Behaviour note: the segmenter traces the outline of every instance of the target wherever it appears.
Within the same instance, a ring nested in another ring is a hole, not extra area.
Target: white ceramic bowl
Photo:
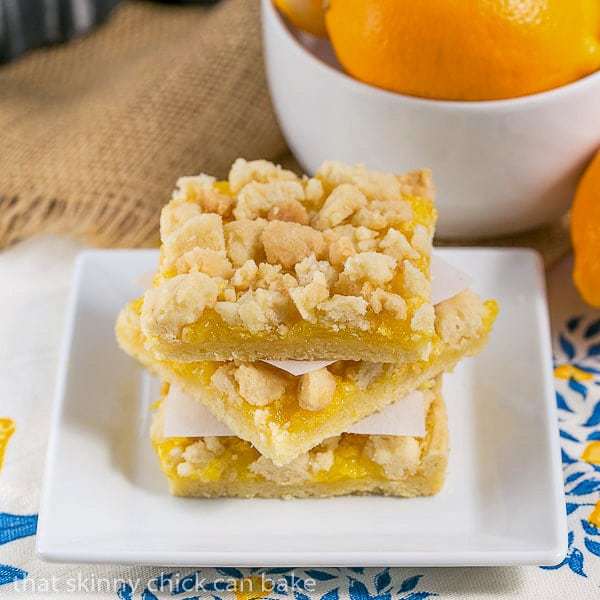
[[[446,239],[490,237],[527,230],[555,220],[567,210],[579,175],[595,149],[600,146],[600,72],[552,91],[515,99],[479,102],[458,102],[421,99],[385,91],[352,79],[335,66],[323,45],[308,49],[300,36],[288,28],[269,0],[262,0],[263,30],[267,73],[272,97],[279,120],[290,147],[307,172],[314,172],[323,160],[332,159],[398,172],[427,166],[433,169],[439,210],[438,235]]]

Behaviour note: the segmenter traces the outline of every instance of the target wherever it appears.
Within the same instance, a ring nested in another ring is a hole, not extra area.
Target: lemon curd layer
[[[157,357],[182,361],[192,361],[203,359],[223,361],[234,358],[240,360],[283,359],[310,360],[323,359],[368,360],[375,362],[399,362],[417,360],[423,356],[429,343],[434,340],[434,334],[411,331],[408,321],[400,321],[388,316],[370,316],[366,319],[374,326],[368,331],[354,329],[332,330],[325,326],[297,321],[289,326],[285,332],[272,331],[255,333],[224,323],[220,317],[210,310],[201,320],[182,329],[181,340],[170,342],[148,335],[149,346]]]
[[[319,340],[330,341],[334,335],[337,342],[351,348],[354,345],[376,346],[381,343],[386,344],[393,342],[399,349],[406,350],[421,347],[433,339],[433,334],[415,333],[411,328],[409,319],[399,320],[385,314],[377,315],[368,315],[369,329],[365,331],[359,329],[351,328],[334,331],[325,325],[315,324],[295,318],[293,322],[288,322],[285,332],[270,331],[253,333],[240,327],[232,326],[226,323],[213,311],[206,311],[201,320],[183,328],[181,338],[183,346],[200,346],[204,344],[216,344],[225,337],[230,344],[246,344],[257,342],[268,344],[273,343],[304,347],[306,344],[315,343]],[[419,306],[415,302],[415,310]]]
[[[208,459],[206,463],[196,466],[186,477],[206,482],[217,482],[233,476],[237,481],[244,482],[265,480],[262,476],[250,470],[249,466],[262,456],[249,442],[233,437],[218,437],[220,447],[219,454]],[[369,436],[350,434],[343,434],[333,452],[333,463],[329,469],[311,473],[309,479],[316,482],[331,483],[346,479],[359,479],[367,477],[376,480],[383,481],[387,479],[381,466],[365,456],[364,448]],[[153,442],[165,475],[169,477],[178,477],[177,467],[181,461],[173,458],[182,457],[186,448],[195,442],[196,438],[168,438]],[[312,453],[318,453],[325,449],[317,447]]]

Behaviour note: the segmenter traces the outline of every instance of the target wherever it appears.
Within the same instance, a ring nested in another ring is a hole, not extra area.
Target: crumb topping
[[[286,392],[286,381],[285,377],[259,364],[242,364],[234,371],[234,377],[239,387],[239,393],[247,402],[255,406],[265,406],[278,399]]]
[[[330,194],[314,220],[314,225],[317,229],[322,230],[329,229],[341,224],[354,214],[358,210],[366,206],[368,202],[367,199],[357,186],[343,183],[336,187]]]
[[[374,380],[381,376],[384,370],[384,365],[381,363],[376,363],[361,361],[346,370],[347,374],[351,380],[355,381],[359,389],[364,390],[368,388]]]
[[[396,259],[385,254],[381,254],[376,252],[362,252],[348,258],[344,264],[344,268],[342,275],[347,277],[350,282],[367,281],[375,286],[380,287],[389,282],[394,276],[395,270],[397,263]],[[420,274],[422,273],[410,265],[414,269]]]
[[[340,295],[336,294],[330,299],[320,303],[319,308],[322,312],[324,321],[329,324],[332,329],[336,330],[350,325],[361,330],[369,330],[369,321],[365,318],[368,304],[362,297],[349,295]]]
[[[161,286],[148,290],[145,294],[141,317],[141,329],[147,335],[159,336],[172,340],[179,338],[182,327],[197,320],[207,306],[214,306],[217,299],[220,280],[211,277],[203,273],[196,272],[185,275],[179,275],[167,280]]]
[[[403,321],[416,332],[432,331],[427,319],[430,309],[420,309],[428,303],[430,293],[429,260],[435,215],[427,171],[400,176],[330,161],[323,164],[313,178],[302,177],[269,162],[236,160],[225,183],[206,175],[180,178],[172,198],[161,213],[161,268],[153,289],[146,294],[142,311],[143,333],[177,338],[183,327],[198,320],[204,311],[211,309],[229,325],[244,328],[253,333],[272,331],[284,332],[290,324],[300,320],[323,325],[335,331],[348,328],[369,330],[375,314]]]
[[[391,479],[400,479],[407,475],[413,475],[419,466],[421,447],[418,439],[414,437],[404,436],[370,436],[366,445],[365,450],[367,456],[382,467],[387,477]]]
[[[319,411],[329,405],[333,398],[336,387],[336,379],[325,367],[318,370],[301,375],[298,390],[298,401],[301,408],[312,411]]]
[[[434,307],[430,304],[425,304],[416,310],[411,320],[411,326],[414,331],[421,331],[427,333],[431,333],[434,331],[435,315]]]
[[[262,477],[267,480],[282,485],[290,485],[307,480],[310,476],[310,459],[308,453],[299,456],[289,463],[283,466],[277,467],[271,460],[264,456],[260,456],[257,460],[250,464],[249,469],[251,472]]]
[[[312,274],[312,280],[305,285],[296,287],[290,290],[290,295],[294,304],[298,310],[303,319],[313,323],[317,322],[316,308],[323,302],[329,298],[329,289],[325,275],[322,272],[318,271]]]
[[[485,314],[485,306],[478,294],[468,289],[463,291],[450,300],[439,304],[436,308],[436,331],[443,341],[453,346],[458,345],[463,339],[476,335],[483,325],[483,318]]]
[[[261,239],[265,252],[267,261],[272,264],[279,265],[286,269],[291,269],[299,262],[312,255],[321,258],[326,248],[322,233],[308,226],[294,223],[279,221],[271,221],[264,229],[261,235]]]
[[[225,224],[224,229],[227,250],[227,254],[234,266],[238,267],[244,264],[248,260],[253,260],[260,263],[264,260],[264,250],[260,238],[261,234],[268,222],[263,219],[251,220],[243,219]]]

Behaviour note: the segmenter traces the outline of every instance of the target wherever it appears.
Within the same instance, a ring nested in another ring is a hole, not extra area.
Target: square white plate
[[[126,302],[142,293],[142,281],[156,263],[156,251],[91,251],[79,256],[69,309],[54,412],[36,550],[44,559],[68,562],[119,562],[170,565],[400,565],[404,566],[554,564],[566,553],[566,523],[551,366],[551,350],[543,271],[538,255],[527,250],[439,249],[441,257],[472,275],[476,292],[499,299],[502,309],[489,344],[481,356],[465,361],[445,380],[444,391],[449,413],[451,451],[447,480],[442,492],[433,498],[401,499],[377,497],[352,497],[318,500],[179,499],[170,496],[148,439],[148,401],[141,369],[116,346],[113,329],[118,311]]]

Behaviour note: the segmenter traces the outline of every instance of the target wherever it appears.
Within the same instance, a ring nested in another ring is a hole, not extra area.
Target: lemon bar
[[[429,172],[421,171],[399,176],[335,162],[324,162],[313,178],[301,177],[270,162],[236,160],[225,182],[206,175],[179,178],[172,200],[161,210],[161,246],[159,266],[151,287],[139,301],[142,327],[148,349],[158,358],[188,362],[204,360],[313,359],[338,359],[398,362],[420,358],[435,334],[433,308],[430,301],[430,252],[436,217]]]
[[[433,495],[441,489],[445,476],[448,452],[448,434],[445,408],[438,382],[424,394],[428,405],[426,434],[423,438],[348,434],[330,438],[308,452],[302,454],[286,466],[278,467],[269,459],[262,455],[248,442],[235,437],[175,438],[162,438],[162,416],[160,407],[155,411],[151,432],[152,442],[159,459],[161,468],[168,479],[170,491],[175,496],[196,497],[286,498],[327,497],[354,494],[376,494],[407,497]]]
[[[399,364],[341,361],[299,377],[295,377],[262,362],[202,361],[187,363],[165,360],[160,362],[147,350],[138,312],[129,305],[119,316],[116,328],[117,338],[123,349],[164,380],[177,386],[202,403],[237,436],[252,443],[257,450],[279,466],[286,464],[328,438],[339,434],[355,423],[405,396],[441,373],[450,370],[464,357],[478,352],[484,345],[497,313],[495,301],[482,301],[474,292],[467,290],[435,307],[435,334],[427,360]]]

